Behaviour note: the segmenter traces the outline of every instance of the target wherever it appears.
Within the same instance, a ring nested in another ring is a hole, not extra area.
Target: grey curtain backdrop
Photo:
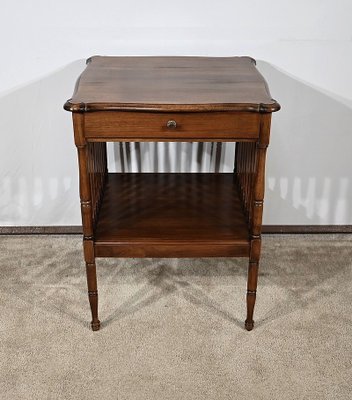
[[[159,142],[155,143],[149,142],[132,142],[128,143],[108,143],[109,165],[109,171],[114,172],[233,172],[234,156],[235,143],[194,142],[190,143],[180,142],[167,143]]]

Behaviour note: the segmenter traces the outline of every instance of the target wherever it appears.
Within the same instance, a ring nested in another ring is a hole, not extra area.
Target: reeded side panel
[[[93,225],[95,226],[97,220],[97,216],[101,202],[103,194],[107,173],[107,162],[106,147],[106,143],[97,143],[87,142],[88,160],[88,172],[90,183],[91,196],[92,206],[92,213]]]
[[[256,175],[257,157],[257,142],[240,142],[236,144],[236,158],[235,171],[239,187],[244,210],[248,221],[250,224],[252,220],[253,204],[253,189]]]

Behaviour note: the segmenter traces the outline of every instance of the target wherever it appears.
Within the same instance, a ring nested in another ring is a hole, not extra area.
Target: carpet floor
[[[255,315],[255,328],[250,333],[244,330],[247,264],[244,259],[97,259],[101,330],[93,333],[89,327],[90,317],[80,236],[0,236],[0,310],[1,314],[0,337],[0,399],[13,400],[66,399],[139,400],[248,399],[352,399],[352,235],[268,235],[264,238]]]

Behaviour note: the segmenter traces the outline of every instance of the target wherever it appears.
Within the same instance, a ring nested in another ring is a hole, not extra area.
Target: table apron
[[[248,112],[172,113],[130,112],[97,112],[85,113],[84,122],[84,131],[86,139],[92,141],[215,141],[254,141],[259,138],[260,122],[260,114]]]

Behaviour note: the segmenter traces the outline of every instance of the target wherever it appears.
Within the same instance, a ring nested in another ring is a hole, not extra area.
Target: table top
[[[280,106],[271,96],[265,80],[256,67],[255,60],[249,57],[127,57],[95,56],[87,59],[87,66],[77,81],[73,97],[66,102],[64,108],[70,112],[118,110],[143,111],[187,111],[191,112],[204,111],[237,111],[270,112],[278,111]]]

